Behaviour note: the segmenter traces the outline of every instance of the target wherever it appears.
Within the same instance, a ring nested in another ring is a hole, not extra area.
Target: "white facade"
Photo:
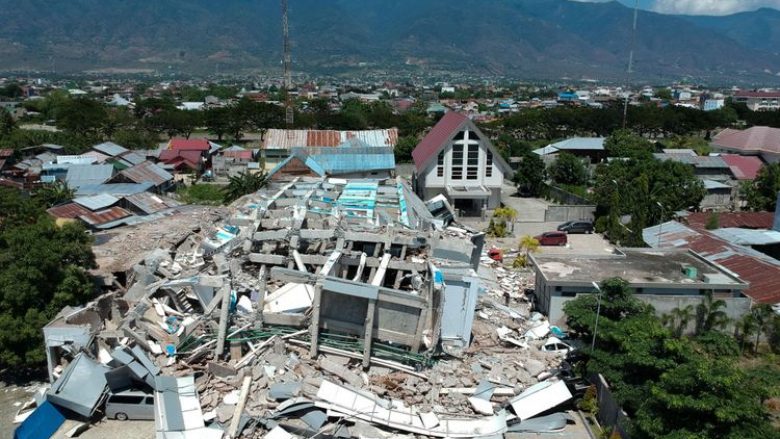
[[[425,200],[443,193],[455,205],[459,204],[459,200],[472,200],[472,206],[466,210],[477,210],[483,207],[490,209],[497,207],[500,202],[500,191],[504,177],[504,173],[495,154],[487,145],[486,141],[480,138],[480,134],[467,126],[456,134],[418,176],[418,185]]]

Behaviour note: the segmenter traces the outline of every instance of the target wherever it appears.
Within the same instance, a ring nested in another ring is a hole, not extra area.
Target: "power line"
[[[283,45],[284,51],[283,55],[284,73],[284,84],[286,99],[285,103],[286,117],[286,122],[288,129],[293,127],[294,123],[294,113],[291,93],[292,87],[291,64],[291,50],[289,38],[288,2],[288,0],[281,0],[283,36]]]

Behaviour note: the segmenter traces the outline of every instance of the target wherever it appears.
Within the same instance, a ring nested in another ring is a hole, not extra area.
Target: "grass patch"
[[[225,196],[224,191],[225,186],[212,184],[196,184],[188,186],[181,187],[176,191],[177,197],[181,202],[189,204],[212,205],[223,205]]]

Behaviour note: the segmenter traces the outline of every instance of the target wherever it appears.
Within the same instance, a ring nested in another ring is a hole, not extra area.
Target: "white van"
[[[105,407],[105,413],[108,418],[120,420],[154,420],[154,397],[150,394],[135,390],[130,390],[108,395]]]

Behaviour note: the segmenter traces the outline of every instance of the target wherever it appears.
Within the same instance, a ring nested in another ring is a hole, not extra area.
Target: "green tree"
[[[529,153],[523,156],[517,171],[514,173],[513,181],[519,189],[524,190],[532,196],[538,196],[542,193],[547,176],[546,168],[542,159],[537,154]]]
[[[525,235],[521,237],[518,245],[520,250],[522,254],[517,256],[517,257],[513,263],[513,268],[522,268],[527,266],[531,253],[536,253],[539,249],[540,245],[539,241],[535,238],[529,235]]]
[[[761,335],[769,332],[772,321],[776,316],[771,306],[766,304],[762,304],[755,307],[751,310],[751,314],[755,320],[756,328],[754,350],[754,352],[758,353],[759,344]]]
[[[719,222],[719,214],[716,212],[712,212],[708,218],[707,223],[706,221],[705,228],[708,230],[715,230],[719,228],[720,227]]]
[[[640,437],[655,438],[706,438],[753,439],[778,437],[766,419],[766,413],[748,377],[730,361],[706,356],[694,356],[688,361],[664,372],[657,383],[653,384],[636,414],[636,426]]]
[[[691,321],[694,317],[694,309],[693,305],[687,305],[686,307],[673,309],[669,314],[662,317],[662,321],[668,325],[675,337],[680,338]]]
[[[96,266],[90,239],[79,224],[67,224],[58,228],[52,219],[35,200],[24,198],[15,190],[0,188],[0,367],[11,367],[38,366],[46,359],[43,347],[42,327],[64,306],[80,304],[89,300],[94,292],[94,285],[85,270]]]
[[[745,346],[751,342],[751,337],[758,332],[758,326],[755,317],[750,313],[741,317],[735,324],[735,331],[734,336],[739,345],[740,354],[744,351]]]
[[[11,114],[7,111],[3,109],[0,109],[0,134],[4,135],[8,135],[13,131],[16,126],[16,123]]]
[[[655,96],[660,99],[668,101],[672,99],[672,93],[670,89],[668,88],[659,88],[655,90]]]
[[[746,182],[742,187],[743,196],[747,202],[747,206],[750,210],[757,211],[774,211],[776,206],[777,197],[780,190],[780,163],[765,164],[760,170],[756,178],[753,182]]]
[[[258,173],[248,173],[242,172],[229,178],[229,184],[224,188],[225,197],[225,201],[229,203],[236,200],[241,197],[248,194],[253,193],[261,189],[267,182],[267,176],[264,172]]]
[[[549,166],[549,174],[551,178],[555,183],[564,185],[579,186],[586,184],[588,181],[588,171],[582,160],[575,156],[565,152],[561,152],[555,161]]]
[[[701,156],[706,156],[710,154],[711,148],[708,141],[700,137],[692,136],[675,136],[664,140],[663,143],[664,148],[669,149],[691,149]]]
[[[652,143],[642,137],[635,134],[631,130],[621,129],[613,132],[606,140],[604,145],[606,152],[609,157],[637,158],[649,158],[654,150]]]
[[[34,198],[40,202],[43,206],[47,208],[55,206],[71,200],[75,197],[75,191],[64,182],[58,181],[52,184],[47,184],[36,191]]]
[[[696,333],[699,334],[717,330],[723,330],[729,324],[730,320],[725,310],[727,306],[725,301],[718,299],[714,299],[713,292],[708,290],[703,299],[696,307],[696,318],[695,325]]]
[[[405,137],[400,137],[395,147],[394,152],[396,163],[410,163],[412,160],[412,153],[416,147],[418,143],[416,137],[408,136],[403,136]]]
[[[104,124],[107,118],[106,108],[103,104],[94,100],[87,98],[75,98],[67,101],[59,108],[56,115],[58,127],[81,136],[91,135],[95,135]]]
[[[218,107],[218,108],[209,109],[204,112],[204,123],[210,133],[217,136],[218,141],[221,142],[225,134],[229,133],[230,127],[230,123],[231,111],[227,108]]]

